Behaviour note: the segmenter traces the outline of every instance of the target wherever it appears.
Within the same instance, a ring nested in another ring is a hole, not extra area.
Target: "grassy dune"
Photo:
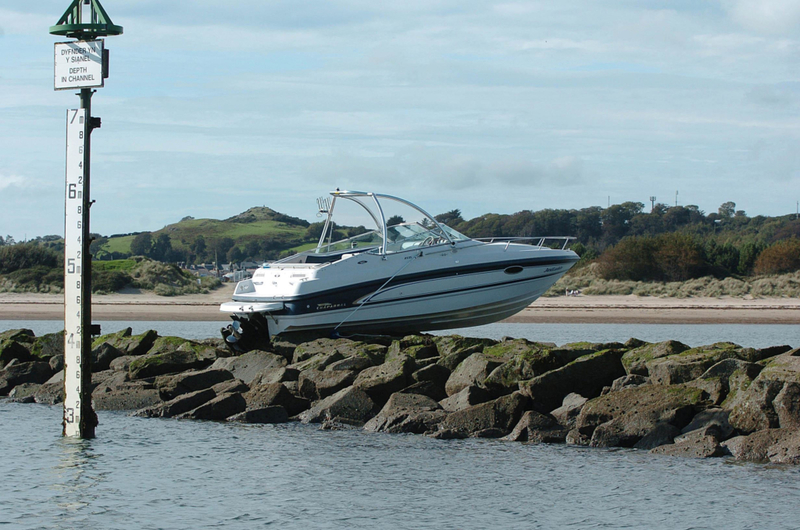
[[[741,279],[730,277],[721,280],[708,276],[683,282],[652,282],[605,280],[599,277],[596,271],[596,264],[589,264],[564,275],[544,296],[559,296],[564,294],[565,290],[579,290],[586,295],[628,295],[681,298],[700,297],[751,297],[755,298],[770,297],[786,297],[791,298],[800,297],[800,271],[788,274],[764,276]]]

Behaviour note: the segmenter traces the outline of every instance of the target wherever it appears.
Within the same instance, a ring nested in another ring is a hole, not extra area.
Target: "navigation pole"
[[[63,436],[94,438],[97,418],[91,404],[91,335],[100,328],[92,325],[91,302],[90,208],[93,202],[90,197],[90,138],[92,130],[100,127],[100,118],[91,117],[91,99],[96,88],[104,86],[104,81],[108,76],[108,52],[101,37],[122,34],[123,28],[113,24],[98,0],[73,0],[56,25],[50,27],[50,34],[76,39],[55,44],[54,90],[80,89],[80,107],[67,111],[64,259],[64,293],[65,297],[64,340],[64,382],[65,392],[63,426]]]

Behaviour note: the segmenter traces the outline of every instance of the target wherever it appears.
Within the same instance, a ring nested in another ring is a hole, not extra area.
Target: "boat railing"
[[[500,237],[478,238],[473,238],[474,240],[489,243],[506,243],[506,248],[512,243],[527,244],[539,248],[545,248],[566,250],[570,242],[577,238],[572,236],[534,236],[524,237]]]

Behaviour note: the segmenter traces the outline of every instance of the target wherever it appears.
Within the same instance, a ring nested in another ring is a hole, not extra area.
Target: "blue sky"
[[[124,34],[105,41],[111,52],[110,77],[93,98],[93,112],[104,124],[93,134],[92,185],[92,230],[104,234],[158,229],[185,216],[225,218],[262,204],[313,221],[317,197],[336,187],[401,195],[436,214],[459,207],[466,217],[547,208],[578,208],[627,201],[675,203],[696,205],[710,213],[729,200],[752,216],[794,213],[800,185],[800,1],[784,0],[486,2],[462,0],[416,0],[388,3],[357,0],[295,1],[165,2],[153,0],[107,0],[102,3],[115,23],[124,26]],[[48,34],[70,1],[38,0],[0,5],[0,45],[7,59],[0,73],[0,234],[21,238],[63,233],[65,110],[79,106],[73,91],[53,91],[53,43],[65,40]]]

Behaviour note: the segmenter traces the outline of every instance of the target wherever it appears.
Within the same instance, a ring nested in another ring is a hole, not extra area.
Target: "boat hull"
[[[435,278],[423,277],[417,279],[397,278],[382,288],[373,284],[320,294],[314,297],[284,302],[282,311],[247,311],[247,307],[259,307],[242,305],[239,311],[232,311],[237,319],[247,319],[255,312],[264,316],[268,324],[270,335],[293,332],[328,330],[340,333],[366,332],[391,334],[408,333],[475,326],[495,322],[516,314],[529,305],[550,288],[575,262],[571,259],[565,259],[554,267],[552,261],[537,266],[521,267],[503,267],[470,273],[454,274]]]

